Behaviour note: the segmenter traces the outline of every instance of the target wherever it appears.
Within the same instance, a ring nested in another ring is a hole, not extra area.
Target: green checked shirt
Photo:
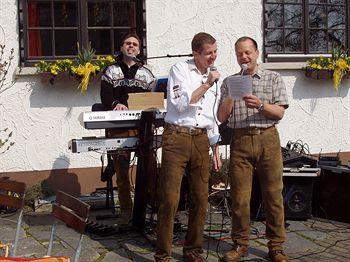
[[[279,73],[267,70],[264,70],[259,67],[256,73],[252,75],[252,94],[258,97],[263,103],[279,105],[288,108],[288,99],[286,89],[283,81]],[[234,100],[234,107],[230,116],[228,126],[235,129],[240,128],[254,127],[265,128],[272,126],[278,123],[278,120],[268,119],[256,109],[246,108],[244,100]],[[221,86],[221,95],[220,104],[228,95],[227,78],[225,78]]]

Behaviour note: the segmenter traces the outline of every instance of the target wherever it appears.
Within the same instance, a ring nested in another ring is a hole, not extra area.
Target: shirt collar
[[[136,63],[133,65],[129,67],[127,64],[126,65],[122,59],[124,57],[121,55],[117,57],[119,58],[116,62],[116,64],[120,66],[124,66],[126,68],[131,68],[129,69],[133,68],[137,68],[137,69],[141,67],[138,63]]]
[[[195,64],[194,59],[191,59],[187,61],[188,63],[188,67],[190,71],[194,70],[197,71],[198,74],[202,75],[202,74],[201,73],[198,69]],[[209,68],[208,68],[206,73],[204,74],[203,75],[205,76],[207,76],[209,72]]]
[[[254,74],[250,75],[253,77],[256,77],[260,79],[265,73],[263,69],[259,66],[258,65],[257,70]],[[241,75],[241,73],[242,71],[239,72],[234,75]]]
[[[252,77],[256,77],[260,79],[264,74],[264,72],[260,66],[258,64],[257,69],[257,70],[252,76]]]

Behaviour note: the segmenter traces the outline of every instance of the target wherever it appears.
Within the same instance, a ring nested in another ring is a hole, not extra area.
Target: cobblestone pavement
[[[286,221],[287,233],[287,240],[285,244],[285,250],[291,261],[350,261],[350,225],[332,221],[322,220],[318,218],[305,221]],[[90,234],[84,236],[80,261],[86,262],[113,261],[153,261],[154,248],[150,241],[143,235],[135,231],[130,230],[116,235],[109,231],[109,236],[101,236]],[[19,249],[16,255],[26,257],[40,257],[46,254],[53,219],[49,213],[36,213],[25,213],[19,241]],[[219,261],[222,254],[230,249],[231,243],[229,232],[230,219],[219,214],[214,214],[207,219],[204,247],[204,255],[208,261]],[[263,222],[253,221],[252,226],[249,254],[243,261],[267,261],[267,241],[264,237],[265,227]],[[57,235],[54,243],[52,255],[64,255],[73,258],[74,248],[78,244],[79,234],[62,224],[58,224]],[[13,243],[15,234],[16,223],[16,214],[6,215],[2,213],[0,221],[0,242],[5,243]],[[173,261],[182,261],[181,245],[184,241],[186,212],[182,212],[179,217],[179,221],[174,238]],[[99,223],[112,224],[117,220],[99,220]],[[91,221],[101,211],[94,211],[91,215]]]

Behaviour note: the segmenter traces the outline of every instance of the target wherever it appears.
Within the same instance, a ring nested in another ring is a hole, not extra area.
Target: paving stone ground
[[[285,250],[291,261],[350,261],[350,224],[313,218],[305,221],[286,221],[287,235],[287,240],[285,244]],[[109,236],[101,236],[90,234],[84,236],[80,260],[84,262],[147,261],[153,261],[154,249],[152,242],[139,232],[132,230]],[[40,257],[46,254],[53,217],[48,213],[25,213],[20,235],[17,256],[26,257]],[[214,261],[219,261],[223,254],[230,249],[232,243],[230,239],[230,218],[219,214],[213,214],[207,221],[203,247],[205,256],[209,262]],[[267,261],[267,251],[265,233],[265,225],[263,221],[252,221],[249,255],[242,261]],[[70,256],[73,260],[74,250],[79,240],[79,234],[59,222],[53,248],[52,255],[61,255]],[[0,242],[5,243],[13,243],[18,213],[13,214],[0,214]],[[180,225],[175,234],[172,261],[182,261],[182,246],[185,236],[187,212],[180,212],[179,217]],[[115,219],[100,220],[97,222],[110,225],[116,223]],[[91,211],[91,220],[95,219],[96,214],[109,211]]]

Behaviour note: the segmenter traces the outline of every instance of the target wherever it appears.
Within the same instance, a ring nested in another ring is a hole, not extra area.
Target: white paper
[[[252,79],[251,75],[246,75],[242,76],[238,75],[233,75],[235,76],[230,76],[227,78],[227,82],[228,90],[230,97],[231,97],[236,100],[241,100],[244,95],[253,93],[252,92]]]

